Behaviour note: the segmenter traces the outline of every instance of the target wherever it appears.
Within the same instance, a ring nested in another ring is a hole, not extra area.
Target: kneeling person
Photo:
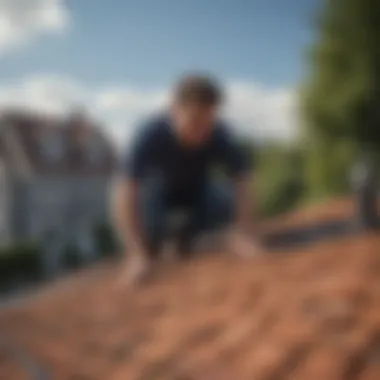
[[[190,75],[181,79],[175,88],[171,106],[168,111],[152,118],[140,129],[137,138],[133,141],[128,155],[122,164],[121,177],[117,185],[115,214],[118,229],[128,246],[128,251],[133,259],[135,271],[140,274],[148,269],[152,260],[159,255],[162,244],[167,234],[168,215],[178,210],[184,211],[187,217],[186,222],[178,235],[178,249],[180,254],[186,254],[192,250],[195,239],[200,234],[214,229],[227,228],[234,238],[233,248],[240,254],[252,254],[254,249],[252,234],[252,207],[250,187],[250,169],[248,161],[235,141],[227,125],[218,118],[218,110],[223,98],[222,89],[211,79],[201,75]],[[224,183],[213,181],[212,168],[219,165],[226,170],[229,180]]]

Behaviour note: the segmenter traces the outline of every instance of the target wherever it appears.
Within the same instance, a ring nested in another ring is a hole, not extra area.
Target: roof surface
[[[46,116],[39,114],[15,111],[11,111],[0,114],[0,121],[3,125],[12,127],[14,133],[30,166],[34,172],[53,175],[109,175],[117,164],[114,150],[107,138],[93,122],[84,117],[78,120],[64,119],[57,117]],[[45,155],[45,148],[54,149],[63,149],[57,160]],[[102,149],[100,159],[95,163],[91,162],[89,154],[91,149]]]
[[[115,280],[117,269],[114,265],[97,267],[52,286],[29,302],[3,311],[0,315],[0,327],[9,341],[50,373],[52,379],[63,380],[237,380],[297,380],[380,379],[380,237],[373,234],[362,234],[316,244],[298,249],[291,253],[270,252],[262,258],[246,261],[220,255],[195,258],[188,263],[167,263],[158,268],[156,277],[145,286],[135,290],[120,288]],[[9,360],[11,356],[0,349],[0,379],[24,380],[20,362]]]

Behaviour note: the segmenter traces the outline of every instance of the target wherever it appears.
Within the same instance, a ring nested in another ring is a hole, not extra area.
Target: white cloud
[[[37,110],[52,113],[64,113],[69,111],[69,109],[79,103],[87,103],[88,90],[68,78],[53,76],[33,76],[15,83],[10,83],[0,87],[0,104],[1,108],[18,107],[30,110]]]
[[[106,111],[119,111],[123,112],[127,108],[131,108],[148,111],[154,108],[162,106],[167,99],[168,95],[166,91],[146,91],[144,92],[140,90],[131,88],[130,89],[122,88],[110,88],[99,94],[96,99],[98,107]]]
[[[69,11],[64,0],[0,0],[0,54],[13,48],[31,42],[39,36],[48,33],[62,33],[67,29],[69,22]]]
[[[136,89],[127,85],[115,87],[106,87],[90,88],[71,79],[52,75],[27,78],[16,83],[9,83],[0,87],[0,109],[15,106],[31,109],[35,109],[50,113],[65,113],[77,105],[86,107],[93,117],[102,121],[118,147],[122,146],[132,134],[139,119],[150,112],[163,106],[168,99],[169,93],[167,89],[146,90]],[[297,129],[297,99],[295,93],[286,89],[269,90],[252,83],[231,83],[228,87],[229,101],[224,110],[226,117],[232,121],[238,133],[258,140],[267,139],[289,140],[295,136]]]
[[[298,120],[297,113],[297,97],[295,92],[290,89],[266,89],[251,83],[233,83],[228,86],[229,101],[225,110],[226,117],[231,120],[238,130],[244,134],[257,139],[275,139],[288,140],[294,138],[297,130],[297,124]]]

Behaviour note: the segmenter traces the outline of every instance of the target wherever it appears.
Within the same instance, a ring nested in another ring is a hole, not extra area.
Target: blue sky
[[[310,26],[313,12],[318,4],[317,0],[85,0],[30,0],[27,6],[18,0],[0,0],[0,32],[6,29],[5,37],[0,38],[0,105],[19,101],[28,102],[35,91],[35,105],[43,106],[45,96],[46,107],[55,100],[62,103],[79,100],[102,111],[102,118],[110,121],[110,131],[121,133],[123,123],[129,123],[163,97],[175,77],[184,71],[198,69],[211,71],[225,81],[231,89],[236,105],[230,114],[249,113],[250,101],[256,104],[256,114],[265,106],[271,114],[270,104],[286,100],[290,103],[291,93],[302,77],[304,69],[304,48],[312,38]],[[246,120],[238,121],[242,125],[263,123],[266,115],[246,115]],[[146,97],[146,108],[142,103]],[[10,21],[4,27],[4,20]],[[5,92],[10,93],[8,100]],[[261,126],[253,127],[257,131]]]

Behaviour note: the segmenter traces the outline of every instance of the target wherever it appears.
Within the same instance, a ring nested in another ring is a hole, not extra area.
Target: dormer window
[[[40,143],[40,147],[42,155],[46,161],[51,163],[55,163],[59,162],[62,158],[64,154],[64,141],[61,134],[55,131],[54,133],[47,133],[41,136]]]
[[[97,165],[103,162],[103,161],[105,157],[106,151],[104,143],[100,137],[96,134],[94,134],[88,141],[88,148],[87,150],[88,158],[91,164]]]

